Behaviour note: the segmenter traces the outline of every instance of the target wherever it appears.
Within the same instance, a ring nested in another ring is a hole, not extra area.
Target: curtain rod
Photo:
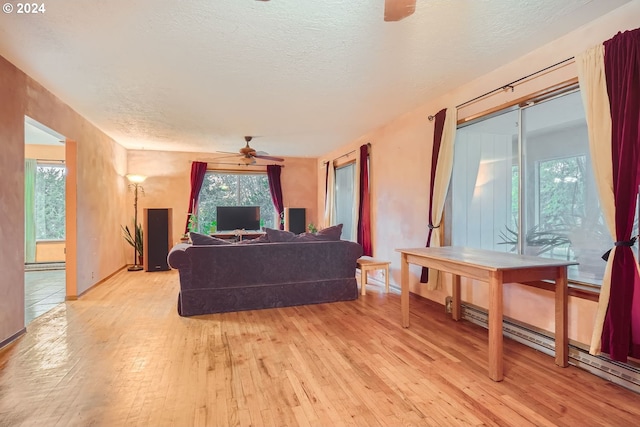
[[[480,99],[499,91],[504,90],[511,89],[512,93],[515,90],[513,85],[536,75],[544,72],[550,69],[575,59],[573,56],[568,58],[551,65],[520,78],[504,85],[500,87],[487,92],[472,99],[464,102],[460,104],[456,105],[456,108],[460,108]],[[429,115],[428,118],[429,121],[433,121],[435,119],[435,115]]]
[[[356,149],[353,150],[348,152],[333,159],[332,161],[334,161],[343,157],[346,157],[353,153],[354,153],[358,150]],[[323,164],[325,165],[330,162],[328,161],[324,161]],[[365,144],[369,147],[371,147],[371,143],[369,143]]]
[[[195,160],[191,160],[190,163],[196,162],[197,161],[202,162],[213,165],[213,164],[218,165],[230,165],[234,166],[251,167],[265,167],[269,165],[267,164],[250,164],[238,163],[222,162],[218,162],[213,160],[209,161]],[[285,165],[279,165],[284,169]],[[278,164],[275,163],[271,165],[278,165]]]
[[[46,163],[56,163],[65,164],[65,160],[59,159],[35,159],[37,163],[41,163],[39,162]]]

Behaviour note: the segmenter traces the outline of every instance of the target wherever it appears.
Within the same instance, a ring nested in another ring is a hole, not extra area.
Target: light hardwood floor
[[[57,305],[65,300],[66,289],[65,288],[65,277],[66,273],[64,269],[59,269],[55,270],[31,271],[25,271],[25,322],[28,326],[34,319],[54,308]]]
[[[22,338],[0,351],[0,426],[127,426],[229,426],[233,425],[276,426],[373,426],[384,425],[457,426],[565,426],[631,426],[640,423],[640,396],[574,367],[558,368],[552,358],[506,338],[505,342],[505,381],[496,384],[487,377],[487,331],[466,321],[453,322],[441,306],[418,298],[411,300],[411,329],[401,329],[400,296],[369,285],[367,294],[356,301],[183,318],[176,314],[177,272],[128,272],[124,270],[75,301],[65,302],[34,321]]]

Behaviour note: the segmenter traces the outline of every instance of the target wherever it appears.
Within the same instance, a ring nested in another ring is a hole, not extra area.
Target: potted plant
[[[137,224],[135,232],[137,236],[135,238],[132,234],[128,226],[121,226],[123,231],[123,235],[126,241],[134,248],[139,260],[139,264],[143,264],[143,232],[141,224]]]
[[[190,215],[189,213],[188,225],[187,227],[189,232],[198,232],[198,218],[196,214],[191,213]]]

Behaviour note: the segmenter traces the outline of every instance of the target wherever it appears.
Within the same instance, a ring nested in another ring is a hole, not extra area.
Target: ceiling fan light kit
[[[252,165],[256,163],[255,159],[254,158],[249,156],[244,156],[246,157],[241,157],[240,161],[241,160],[245,165]]]

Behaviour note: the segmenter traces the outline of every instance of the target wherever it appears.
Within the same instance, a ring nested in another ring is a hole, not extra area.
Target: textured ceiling
[[[617,0],[418,0],[415,14],[399,22],[383,22],[384,0],[272,0],[268,2],[249,0],[90,0],[54,0],[45,3],[46,13],[29,15],[0,13],[0,53],[125,147],[155,150],[203,151],[235,151],[244,144],[243,135],[257,135],[251,146],[276,156],[318,156],[349,142],[421,104],[517,58],[629,1]]]

